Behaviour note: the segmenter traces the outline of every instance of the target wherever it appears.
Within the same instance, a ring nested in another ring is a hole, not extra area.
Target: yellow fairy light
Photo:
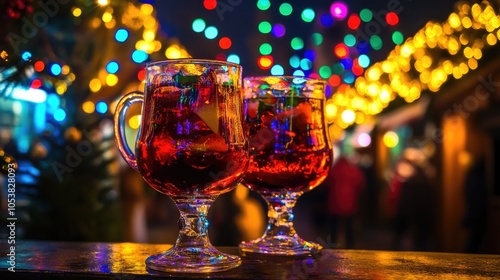
[[[474,70],[478,67],[478,63],[476,59],[472,58],[470,58],[467,63],[469,68],[473,70]]]
[[[146,41],[153,41],[155,37],[155,32],[152,30],[147,30],[145,31],[144,31],[143,35],[143,39]]]
[[[376,81],[380,78],[381,72],[379,68],[377,67],[372,67],[374,68],[370,68],[367,72],[367,76],[370,80],[375,81]]]
[[[463,52],[465,57],[467,58],[471,58],[473,56],[473,52],[472,48],[468,47],[464,48]]]
[[[95,78],[91,80],[89,84],[89,88],[92,92],[96,92],[100,90],[102,85],[100,80],[96,78]]]
[[[57,84],[55,88],[56,89],[56,93],[60,95],[64,94],[67,90],[67,86],[66,83],[60,82],[62,83]]]
[[[105,6],[109,4],[109,0],[97,0],[97,3],[101,6]]]
[[[355,122],[356,124],[360,124],[364,123],[365,119],[366,119],[364,114],[360,112],[356,112],[355,117]]]
[[[150,16],[147,16],[144,20],[143,24],[145,29],[152,29],[156,27],[157,23],[157,22],[154,17]]]
[[[174,44],[167,48],[165,52],[165,56],[169,59],[175,59],[180,58],[181,54],[180,50],[178,45]]]
[[[453,70],[453,65],[451,61],[449,60],[445,60],[442,64],[443,70],[444,70],[446,74],[451,74]]]
[[[459,79],[464,75],[461,72],[459,67],[455,67],[453,68],[453,72],[452,74],[455,79]]]
[[[497,39],[495,35],[491,33],[487,35],[486,40],[487,44],[491,46],[496,44],[497,43]]]
[[[455,13],[453,13],[449,16],[448,21],[448,22],[452,28],[456,29],[457,28],[461,25],[461,22],[459,16]]]
[[[354,112],[351,110],[348,109],[343,111],[341,117],[343,122],[347,124],[351,124],[354,123],[355,119],[355,112]]]
[[[459,67],[460,71],[463,75],[467,74],[469,70],[469,68],[466,63],[462,62],[463,63],[460,63]]]
[[[478,18],[481,13],[481,9],[480,5],[476,3],[476,4],[473,5],[471,9],[471,13],[474,18]]]
[[[140,8],[141,13],[144,15],[149,15],[153,12],[153,8],[154,9],[152,5],[148,4],[142,4]]]
[[[388,148],[392,148],[396,147],[399,142],[399,138],[397,134],[395,132],[391,131],[387,131],[384,135],[383,138],[383,142]]]
[[[482,53],[481,49],[477,48],[474,48],[473,51],[473,57],[476,59],[481,59],[482,55]]]
[[[140,125],[141,119],[141,115],[134,115],[129,119],[128,124],[132,129],[138,129]]]
[[[159,41],[155,40],[154,43],[154,52],[156,52],[160,50],[162,46],[162,43]]]
[[[82,105],[82,110],[86,113],[90,114],[94,112],[95,110],[95,106],[94,102],[90,101],[85,101]]]
[[[67,65],[63,65],[61,69],[61,74],[64,75],[68,75],[70,71],[70,67]]]
[[[467,29],[471,27],[472,26],[472,22],[470,18],[468,17],[463,17],[461,22],[464,28],[468,28]]]
[[[69,73],[68,76],[69,81],[73,82],[76,78],[76,75],[73,73]]]
[[[409,57],[413,52],[413,47],[409,44],[404,44],[401,48],[401,56],[405,57]]]
[[[115,27],[116,25],[116,21],[114,18],[112,19],[108,22],[105,22],[105,25],[107,29],[111,29]]]
[[[108,74],[106,77],[106,82],[107,86],[111,86],[109,87],[115,86],[118,82],[118,77],[116,75],[112,74]]]
[[[74,17],[78,17],[82,14],[82,10],[79,8],[73,8],[72,13]]]
[[[335,105],[331,103],[330,103],[326,105],[325,110],[327,121],[328,119],[332,119],[336,116],[337,110],[337,109]]]
[[[106,22],[110,22],[112,19],[113,18],[111,13],[107,12],[105,12],[102,17],[102,21],[106,23]]]

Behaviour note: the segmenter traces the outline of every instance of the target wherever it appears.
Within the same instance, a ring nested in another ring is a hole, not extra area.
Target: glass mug
[[[154,189],[173,198],[180,212],[179,226],[180,231],[175,245],[166,252],[148,257],[146,261],[147,268],[158,271],[197,273],[227,270],[239,266],[242,260],[237,256],[222,253],[211,245],[207,232],[208,225],[207,216],[208,209],[217,196],[233,189],[242,177],[248,166],[249,159],[246,133],[244,129],[242,91],[241,66],[228,62],[194,59],[180,59],[149,63],[145,66],[146,72],[145,93],[133,92],[126,95],[119,101],[115,115],[115,138],[120,152],[129,165],[140,173],[146,182]],[[125,115],[130,105],[137,102],[142,102],[142,119],[134,154],[125,141]]]
[[[244,78],[244,103],[246,124],[249,134],[250,164],[243,180],[245,185],[263,196],[268,204],[268,228],[261,238],[240,244],[240,250],[244,253],[252,253],[289,256],[306,255],[322,249],[320,245],[303,240],[297,234],[293,225],[293,214],[292,209],[302,193],[310,190],[319,185],[326,177],[330,169],[333,156],[325,115],[325,88],[326,84],[324,80],[289,76],[261,76]]]

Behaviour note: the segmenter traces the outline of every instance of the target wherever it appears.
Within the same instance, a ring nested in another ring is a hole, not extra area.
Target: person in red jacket
[[[342,226],[344,228],[346,248],[353,248],[354,244],[354,218],[358,210],[358,202],[360,194],[365,188],[366,183],[365,176],[362,170],[351,163],[346,157],[341,156],[332,168],[329,175],[326,180],[326,184],[328,187],[328,200],[327,209],[330,217],[332,240],[334,242],[338,242],[339,236],[339,230]]]

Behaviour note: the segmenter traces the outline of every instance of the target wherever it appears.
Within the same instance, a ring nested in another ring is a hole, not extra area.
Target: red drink
[[[253,190],[262,193],[302,192],[314,188],[325,179],[329,170],[332,156],[326,133],[324,115],[324,100],[304,97],[288,97],[263,97],[252,99],[245,99],[245,107],[246,121],[249,133],[250,155],[250,165],[244,178],[245,183]]]
[[[235,118],[234,110],[242,109],[236,105],[240,97],[233,86],[223,86],[212,83],[204,85],[196,84],[183,88],[182,84],[154,87],[149,87],[145,102],[149,107],[144,106],[142,129],[136,147],[136,152],[139,171],[150,186],[158,191],[171,196],[209,196],[218,195],[228,191],[235,187],[235,182],[241,178],[248,165],[248,152],[240,119]]]

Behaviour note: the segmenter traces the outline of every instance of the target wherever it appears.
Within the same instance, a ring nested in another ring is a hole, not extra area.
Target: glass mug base
[[[298,235],[290,236],[278,236],[264,237],[247,242],[243,242],[238,246],[243,255],[247,253],[254,254],[261,254],[283,256],[301,256],[310,255],[314,253],[319,253],[323,248],[321,245],[303,240]]]
[[[200,248],[196,247],[190,248],[184,248],[180,250],[176,247],[174,247],[166,252],[151,256],[146,259],[146,267],[149,269],[164,272],[189,273],[205,273],[229,270],[238,267],[241,263],[240,257],[223,253],[212,247],[210,248]]]

